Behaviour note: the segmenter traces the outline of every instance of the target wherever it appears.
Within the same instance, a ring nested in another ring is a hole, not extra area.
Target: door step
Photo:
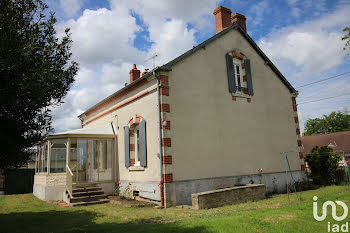
[[[72,196],[70,199],[70,205],[73,206],[83,206],[87,205],[100,204],[107,203],[110,201],[109,200],[102,189],[102,188],[94,184],[95,185],[87,186],[88,185],[80,186],[74,185],[72,191]]]
[[[88,205],[101,204],[108,203],[111,201],[108,199],[99,199],[101,200],[94,201],[84,202],[86,201],[82,202],[71,203],[70,205],[74,207],[75,206],[84,206]]]

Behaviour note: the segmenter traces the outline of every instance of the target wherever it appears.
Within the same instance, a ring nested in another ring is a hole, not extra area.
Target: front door
[[[71,146],[69,166],[73,173],[72,182],[75,183],[84,183],[104,181],[112,180],[112,171],[113,139],[104,139],[98,140],[92,139],[86,140],[82,139],[78,139],[76,144]]]

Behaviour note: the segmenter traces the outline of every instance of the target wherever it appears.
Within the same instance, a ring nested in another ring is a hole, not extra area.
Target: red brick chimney
[[[231,15],[232,11],[229,9],[222,6],[220,6],[216,8],[213,13],[215,17],[216,31],[216,33],[218,33],[227,28],[231,25]]]
[[[130,75],[130,83],[131,83],[137,79],[140,78],[140,70],[137,69],[136,64],[133,64],[133,66],[129,73]]]
[[[237,13],[236,13],[231,16],[231,20],[232,24],[236,22],[246,31],[246,17],[244,15]]]

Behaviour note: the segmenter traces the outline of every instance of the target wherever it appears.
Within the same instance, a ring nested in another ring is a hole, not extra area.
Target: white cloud
[[[169,61],[184,52],[192,48],[195,43],[194,29],[188,30],[185,22],[178,20],[173,20],[165,22],[160,28],[157,28],[157,38],[155,38],[156,42],[150,49],[150,54],[158,54],[157,62],[161,64],[165,63]]]
[[[265,0],[253,5],[248,12],[247,21],[252,23],[253,25],[257,25],[261,24],[264,18],[264,14],[270,10],[270,8],[269,4],[267,0]]]
[[[62,9],[68,17],[69,16],[73,16],[81,9],[82,5],[82,4],[81,0],[60,0],[60,5]]]
[[[350,11],[350,5],[346,5],[329,14],[325,15],[321,18],[314,20],[305,22],[297,25],[289,26],[273,32],[258,41],[259,45],[266,53],[277,65],[279,67],[287,70],[290,65],[294,65],[294,71],[299,70],[301,71],[297,74],[293,76],[307,76],[311,74],[320,74],[321,72],[335,67],[341,63],[345,54],[342,50],[343,46],[343,42],[341,40],[341,29],[350,21],[350,14],[347,13]]]
[[[155,61],[157,66],[167,62],[191,48],[195,45],[195,38],[194,34],[198,31],[193,29],[188,30],[188,24],[191,23],[201,30],[205,27],[204,31],[209,29],[214,33],[215,28],[212,13],[216,6],[218,0],[195,0],[191,1],[183,0],[176,1],[170,0],[138,0],[133,2],[122,0],[112,0],[111,3],[112,9],[116,7],[125,7],[131,10],[141,18],[146,26],[149,33],[149,40],[154,43],[148,52],[146,58],[150,57],[157,53],[158,56]],[[150,69],[151,61],[147,64]]]
[[[128,9],[117,7],[112,10],[110,10],[103,8],[96,10],[84,10],[83,15],[76,20],[72,19],[66,22],[61,23],[58,28],[61,31],[67,27],[71,28],[73,43],[72,51],[74,58],[84,65],[94,65],[121,59],[129,61],[135,60],[138,55],[142,55],[142,53],[132,46],[135,38],[135,33],[141,28],[136,23],[135,18],[130,15]]]

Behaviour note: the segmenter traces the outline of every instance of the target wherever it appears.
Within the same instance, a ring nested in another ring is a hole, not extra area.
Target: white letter
[[[332,208],[332,217],[335,219],[333,220],[340,221],[341,221],[345,219],[348,215],[348,210],[347,206],[344,202],[340,201],[336,201],[337,204],[343,207],[344,211],[343,215],[339,217],[336,214],[336,208],[333,209],[333,205]]]
[[[341,231],[344,232],[348,232],[348,222],[347,222],[341,226]]]

